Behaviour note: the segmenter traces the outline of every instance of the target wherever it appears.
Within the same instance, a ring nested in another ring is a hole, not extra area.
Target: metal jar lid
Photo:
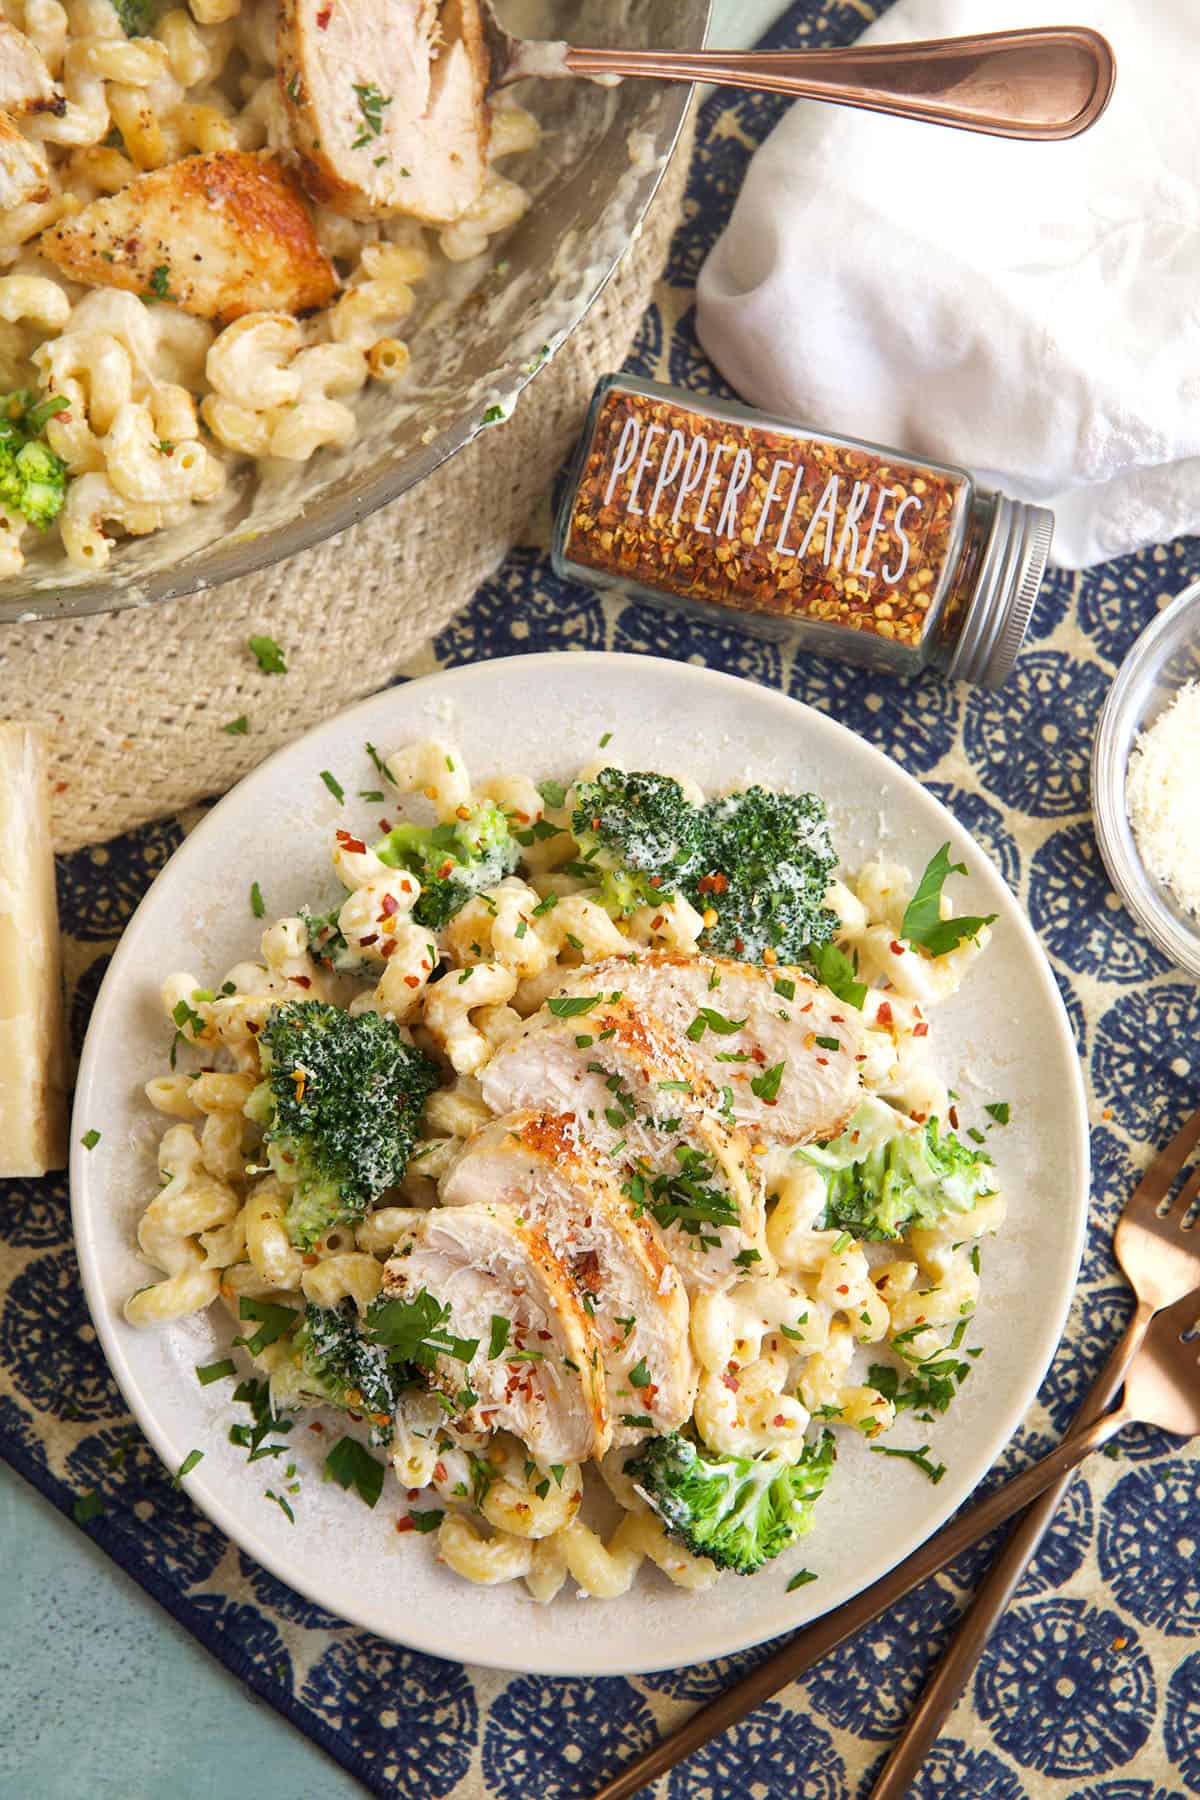
[[[996,494],[990,527],[982,553],[974,591],[947,671],[948,677],[992,688],[1000,687],[1013,669],[1042,583],[1052,541],[1055,516],[1049,509]]]

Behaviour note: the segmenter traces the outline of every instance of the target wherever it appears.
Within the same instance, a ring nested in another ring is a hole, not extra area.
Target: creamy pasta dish
[[[356,433],[355,397],[366,384],[401,381],[410,363],[402,326],[440,266],[471,260],[527,210],[527,191],[500,171],[502,159],[537,145],[538,125],[526,110],[488,97],[489,60],[475,0],[68,0],[4,0],[0,8],[0,576],[18,572],[33,544],[56,536],[75,567],[102,569],[118,539],[182,524],[195,507],[213,503],[240,462],[302,463],[324,446],[345,446]]]
[[[305,1502],[287,1439],[298,1412],[329,1446],[324,1471],[374,1507],[393,1469],[400,1529],[428,1533],[443,1564],[475,1583],[521,1582],[546,1602],[569,1580],[593,1597],[625,1593],[645,1559],[685,1588],[759,1570],[805,1536],[846,1432],[938,1481],[944,1471],[902,1425],[943,1413],[974,1364],[966,1336],[980,1289],[980,1242],[1005,1216],[989,1135],[1009,1117],[998,1100],[968,1124],[934,1063],[931,1019],[986,947],[991,919],[954,915],[944,888],[964,867],[939,848],[920,878],[881,860],[840,875],[821,799],[754,788],[707,798],[689,781],[600,761],[564,783],[506,775],[475,786],[455,746],[430,739],[373,759],[355,803],[332,771],[321,775],[351,817],[374,808],[372,829],[335,831],[330,891],[263,931],[260,953],[215,982],[181,971],[162,995],[175,1036],[169,1066],[146,1087],[150,1104],[170,1120],[159,1149],[161,1185],[140,1219],[139,1247],[157,1273],[125,1306],[130,1323],[151,1328],[219,1303],[238,1322],[233,1355],[197,1370],[201,1382],[230,1381],[239,1416],[229,1435],[277,1475],[267,1493],[292,1520]]]

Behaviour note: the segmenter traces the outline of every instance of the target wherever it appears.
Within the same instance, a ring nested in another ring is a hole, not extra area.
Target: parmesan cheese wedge
[[[66,1046],[58,922],[44,749],[37,731],[21,723],[0,723],[0,1176],[37,1176],[66,1165]]]

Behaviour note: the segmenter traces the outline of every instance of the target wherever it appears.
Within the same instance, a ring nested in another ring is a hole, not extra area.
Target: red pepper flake
[[[821,1056],[815,1057],[815,1062],[820,1066],[828,1066],[828,1058]]]
[[[722,1375],[722,1382],[729,1390],[735,1393],[739,1392],[739,1384],[736,1378],[727,1372]]]
[[[877,1022],[883,1025],[891,1025],[893,1021],[893,1014],[890,1002],[884,1000],[879,1003],[876,1016]]]
[[[399,911],[399,903],[393,895],[389,893],[384,895],[381,904],[381,911],[383,916],[390,917]]]
[[[448,858],[439,869],[437,872],[437,878],[442,879],[446,879],[450,875],[454,868],[454,864],[453,860]]]
[[[697,884],[699,893],[709,893],[722,894],[728,890],[728,878],[720,871],[701,878]]]
[[[323,1434],[325,1430],[324,1424],[317,1422],[311,1422],[308,1427],[310,1431],[319,1435]]]
[[[811,1012],[814,1003],[811,999],[807,1004],[799,1008],[800,1012],[805,1013]]]
[[[956,1106],[951,1105],[948,1111],[948,1118],[952,1129],[958,1129],[959,1125],[959,1118]]]
[[[57,781],[54,786],[54,791],[56,795],[68,791],[69,783],[65,781]],[[61,420],[64,415],[60,412],[59,416]]]
[[[349,853],[362,854],[366,851],[365,842],[353,836],[342,828],[336,832],[336,837],[340,846]]]
[[[420,977],[413,975],[408,975],[403,978],[405,984],[414,989],[420,987]]]
[[[332,0],[331,3],[323,8],[316,14],[316,24],[319,30],[326,30],[330,22],[332,11]]]
[[[914,1039],[928,1035],[929,1029],[928,1023],[922,1022],[914,1027],[913,1033]]]
[[[378,941],[379,933],[372,933],[360,937],[358,941],[361,947],[365,947],[374,944]]]
[[[311,978],[303,975],[296,975],[289,978],[293,983],[307,989],[312,986]]]
[[[411,1501],[419,1497],[421,1490],[417,1488],[408,1488],[406,1491],[406,1497]]]
[[[448,1472],[444,1463],[440,1460],[435,1464],[434,1471],[434,1476],[436,1481],[443,1482],[448,1479]]]
[[[897,956],[902,956],[904,953],[904,947],[898,940],[891,940],[889,947],[892,953]]]
[[[836,1291],[844,1295],[849,1293],[849,1286],[846,1284],[840,1284]]]
[[[652,931],[660,929],[664,922],[664,914],[657,913],[650,923]]]
[[[310,1267],[318,1264],[320,1260],[319,1256],[312,1251],[307,1253],[303,1253],[301,1259],[303,1264]]]
[[[380,831],[386,832],[390,832],[392,828],[389,820],[385,818],[381,818],[378,823]]]
[[[786,1426],[788,1422],[784,1414],[780,1413],[775,1415],[772,1421],[773,1426],[777,1428],[782,1428]]]
[[[410,1515],[402,1515],[397,1519],[395,1528],[398,1533],[404,1533],[415,1529],[414,1523]],[[320,23],[320,14],[318,17],[318,23]]]
[[[384,942],[380,947],[380,955],[385,959],[390,957],[397,950],[398,946],[397,942],[394,937]]]
[[[539,1329],[536,1334],[541,1341],[551,1341],[551,1333],[547,1331]]]

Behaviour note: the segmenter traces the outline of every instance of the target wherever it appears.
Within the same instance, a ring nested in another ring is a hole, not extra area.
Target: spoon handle
[[[567,48],[563,62],[567,73],[585,77],[634,76],[724,84],[837,103],[1007,137],[1048,140],[1068,139],[1088,129],[1100,117],[1111,95],[1116,75],[1115,57],[1105,37],[1083,26],[1026,29],[945,39],[810,52],[700,52]]]
[[[594,1794],[593,1800],[626,1800],[760,1704],[1001,1523],[1111,1437],[1130,1417],[1122,1408],[1067,1438],[1043,1459],[973,1506],[879,1581],[798,1632],[741,1681],[692,1716],[684,1725]]]

